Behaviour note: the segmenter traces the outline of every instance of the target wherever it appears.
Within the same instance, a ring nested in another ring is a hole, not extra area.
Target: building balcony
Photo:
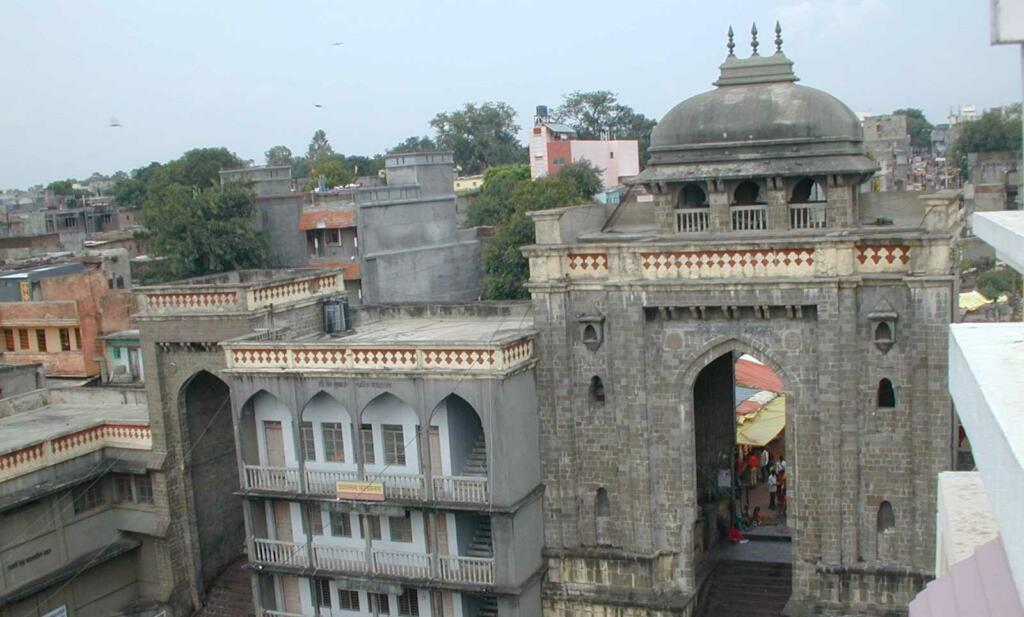
[[[243,490],[277,493],[284,495],[306,494],[312,497],[338,499],[337,482],[350,482],[380,483],[383,487],[385,501],[414,501],[482,506],[489,504],[488,478],[480,476],[455,476],[445,475],[428,477],[422,474],[365,472],[361,475],[356,471],[342,470],[306,469],[302,472],[296,467],[276,467],[257,465],[245,465]],[[299,483],[302,475],[305,479],[305,488]]]
[[[169,284],[142,287],[137,289],[141,316],[187,315],[237,313],[309,300],[338,293],[344,289],[343,275],[339,272],[299,270],[255,270],[233,272],[190,279]]]
[[[710,209],[707,207],[699,207],[695,208],[679,208],[675,210],[676,222],[676,227],[679,232],[690,233],[705,232],[709,230],[710,226]]]
[[[254,553],[252,561],[259,564],[303,569],[312,568],[341,575],[370,575],[406,579],[431,579],[449,583],[477,585],[494,585],[494,558],[388,550],[383,549],[326,545],[315,543],[311,546],[303,542],[289,542],[257,538],[253,538]],[[312,553],[312,566],[308,559]]]
[[[756,205],[748,205],[734,206],[730,207],[731,228],[735,231],[766,230],[768,226],[767,205],[761,204]]]
[[[827,202],[812,203],[790,204],[789,207],[791,229],[819,229],[827,227],[826,218]]]

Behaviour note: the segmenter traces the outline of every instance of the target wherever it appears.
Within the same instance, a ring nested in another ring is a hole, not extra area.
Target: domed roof
[[[862,141],[862,130],[858,118],[845,104],[826,92],[787,81],[768,83],[751,83],[739,85],[724,85],[681,102],[668,112],[651,133],[651,149],[667,149],[679,146],[747,143],[756,142],[821,140]]]

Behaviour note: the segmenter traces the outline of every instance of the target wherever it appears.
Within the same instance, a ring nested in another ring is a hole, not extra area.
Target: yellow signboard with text
[[[343,500],[372,501],[377,502],[384,501],[384,483],[376,482],[338,481],[336,484],[336,500]]]

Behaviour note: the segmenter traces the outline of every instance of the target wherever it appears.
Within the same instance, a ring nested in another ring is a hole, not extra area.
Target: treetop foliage
[[[439,113],[429,122],[436,132],[436,147],[445,150],[451,150],[461,174],[471,175],[480,173],[493,166],[523,163],[527,161],[526,149],[518,141],[519,126],[515,122],[516,113],[508,104],[501,102],[486,102],[481,104],[467,103],[462,110]]]
[[[572,127],[580,139],[637,139],[640,143],[642,165],[647,162],[650,134],[657,121],[636,112],[630,107],[618,102],[617,94],[606,90],[586,92],[576,91],[563,96],[563,103],[553,111],[553,118]]]
[[[1015,114],[1012,108],[1009,114],[998,109],[987,111],[977,120],[966,122],[959,126],[958,134],[950,149],[948,158],[951,164],[959,166],[963,177],[968,177],[968,154],[975,153],[1007,151],[1020,152],[1022,143],[1022,128],[1019,106]]]

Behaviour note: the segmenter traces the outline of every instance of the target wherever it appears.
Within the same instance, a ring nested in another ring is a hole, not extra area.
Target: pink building
[[[635,140],[587,140],[577,139],[575,131],[566,125],[548,122],[546,116],[539,114],[531,133],[529,147],[531,178],[536,179],[543,176],[556,173],[565,164],[582,160],[587,160],[602,170],[602,181],[605,189],[620,185],[623,178],[639,174],[639,142]]]

